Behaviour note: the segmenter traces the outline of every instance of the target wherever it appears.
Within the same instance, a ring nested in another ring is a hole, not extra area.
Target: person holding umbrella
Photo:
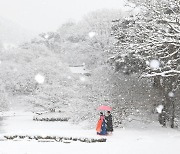
[[[113,130],[112,116],[110,111],[107,111],[107,116],[105,116],[106,125],[107,129],[106,127],[108,134],[112,134]]]

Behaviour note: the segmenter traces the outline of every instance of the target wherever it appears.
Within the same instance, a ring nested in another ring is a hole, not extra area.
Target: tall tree
[[[164,107],[160,116],[160,123],[166,126],[166,120],[170,119],[172,129],[174,127],[175,109],[175,99],[174,94],[179,87],[180,83],[180,41],[179,43],[180,35],[180,1],[176,0],[164,1],[165,0],[154,1],[149,1],[145,3],[139,4],[140,12],[139,14],[131,16],[122,20],[115,20],[113,28],[113,34],[117,41],[115,47],[116,52],[115,56],[111,58],[115,63],[115,67],[116,71],[122,70],[125,74],[131,74],[136,72],[140,73],[142,77],[152,78],[154,82],[154,87],[158,88],[162,93],[164,101],[163,104]]]

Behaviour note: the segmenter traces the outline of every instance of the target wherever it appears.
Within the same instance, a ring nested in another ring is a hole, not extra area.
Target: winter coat
[[[106,122],[107,130],[108,131],[112,132],[113,130],[112,117],[111,113],[110,115],[106,116],[105,118]]]
[[[107,133],[106,128],[105,117],[104,116],[100,116],[100,118],[97,123],[96,130],[98,135],[106,135]]]

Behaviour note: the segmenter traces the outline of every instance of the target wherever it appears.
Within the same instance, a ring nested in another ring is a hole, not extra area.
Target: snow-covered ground
[[[100,153],[107,154],[172,154],[179,154],[180,148],[180,132],[176,130],[164,128],[159,127],[158,125],[154,125],[153,127],[149,127],[145,129],[136,129],[132,128],[115,129],[113,135],[104,137],[107,138],[107,142],[101,143],[85,143],[78,141],[74,141],[70,143],[56,142],[39,142],[35,140],[27,141],[28,140],[14,141],[9,140],[5,141],[0,141],[0,154],[96,154]],[[96,129],[86,129],[82,128],[82,125],[74,125],[67,122],[46,122],[32,121],[33,114],[29,112],[22,112],[7,112],[2,116],[7,116],[4,120],[0,122],[0,137],[7,135],[40,135],[44,136],[48,135],[52,135],[68,137],[79,137],[98,138],[102,138],[102,136],[97,136],[95,130]]]

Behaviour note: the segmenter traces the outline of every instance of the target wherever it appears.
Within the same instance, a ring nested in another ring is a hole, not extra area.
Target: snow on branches
[[[115,20],[112,29],[112,34],[116,40],[115,47],[116,55],[112,58],[117,66],[122,65],[126,66],[126,70],[132,68],[132,61],[137,61],[141,62],[139,66],[143,63],[143,67],[137,67],[136,72],[141,72],[147,74],[146,76],[156,76],[154,75],[166,77],[166,75],[179,75],[179,71],[180,63],[180,51],[179,53],[180,47],[180,6],[179,2],[175,0],[167,1],[158,1],[154,1],[154,3],[150,5],[144,3],[140,13],[121,20]],[[159,68],[155,70],[150,67],[151,66],[146,63],[155,59],[158,60],[160,64]],[[117,67],[116,70],[121,70],[123,67]],[[125,54],[126,56],[121,56]],[[127,57],[129,60],[127,61]]]
[[[165,125],[165,121],[169,118],[171,121],[171,127],[174,128],[175,107],[174,100],[172,95],[167,95],[171,92],[175,92],[179,88],[180,82],[180,16],[180,0],[155,0],[151,1],[141,0],[137,0],[142,2],[140,3],[134,1],[141,10],[138,14],[122,19],[113,21],[112,34],[116,40],[114,48],[114,55],[110,58],[112,62],[114,62],[116,71],[121,71],[126,74],[138,73],[141,74],[141,77],[152,78],[153,86],[160,90],[162,93],[164,99],[165,99],[163,112],[164,113],[160,114],[159,120],[160,124]],[[166,116],[163,114],[166,113]]]

